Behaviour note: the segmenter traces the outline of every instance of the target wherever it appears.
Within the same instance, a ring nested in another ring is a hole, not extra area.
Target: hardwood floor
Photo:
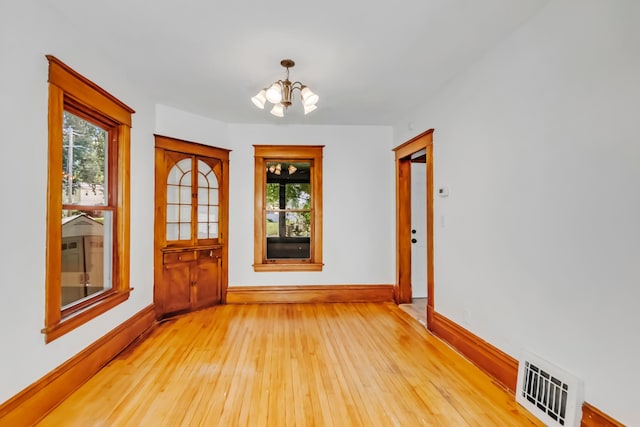
[[[510,394],[497,386],[486,375],[428,332],[422,325],[392,303],[296,304],[224,305],[189,314],[163,323],[142,343],[119,356],[40,422],[40,426],[395,426],[538,426],[542,425],[517,405]]]

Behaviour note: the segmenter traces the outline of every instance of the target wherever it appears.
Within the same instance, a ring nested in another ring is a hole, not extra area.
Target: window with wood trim
[[[49,63],[49,102],[48,106],[49,142],[47,225],[45,326],[43,330],[46,342],[54,340],[127,299],[130,291],[129,282],[129,155],[131,116],[134,111],[105,91],[73,70],[53,56],[47,56]]]
[[[323,146],[255,145],[255,160],[254,267],[254,271],[321,271],[323,266],[322,261],[322,168]]]

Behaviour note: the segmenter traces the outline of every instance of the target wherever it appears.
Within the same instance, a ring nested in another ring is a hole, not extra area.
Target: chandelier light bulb
[[[252,101],[258,108],[263,109],[265,104],[266,98],[266,90],[262,89],[258,94],[251,98]]]
[[[282,94],[281,87],[279,83],[273,83],[266,92],[265,96],[268,101],[274,104],[279,104],[282,99]]]
[[[319,98],[319,96],[313,92],[307,87],[303,86],[300,93],[303,101],[304,106],[310,106],[314,105],[318,102]]]
[[[278,103],[274,105],[270,112],[271,112],[272,115],[279,117],[283,117],[284,115],[284,107],[282,104]]]
[[[308,114],[313,111],[317,109],[317,106],[315,105],[304,105],[304,113],[305,115]]]

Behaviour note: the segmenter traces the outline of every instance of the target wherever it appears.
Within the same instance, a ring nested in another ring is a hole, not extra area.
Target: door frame
[[[427,242],[427,300],[427,328],[432,323],[434,311],[434,283],[433,228],[433,198],[434,194],[433,177],[433,135],[434,129],[429,129],[393,149],[395,156],[396,199],[396,282],[394,286],[394,299],[397,304],[410,303],[412,298],[411,275],[411,171],[412,155],[424,150],[426,158],[426,220]]]

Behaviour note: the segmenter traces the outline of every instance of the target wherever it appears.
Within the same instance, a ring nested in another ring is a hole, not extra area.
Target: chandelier
[[[262,89],[258,94],[251,98],[252,102],[260,109],[264,109],[265,103],[268,100],[273,106],[270,112],[275,116],[283,118],[285,110],[292,104],[292,100],[294,89],[299,91],[304,110],[305,115],[315,110],[319,97],[306,86],[298,81],[292,83],[289,79],[289,68],[295,67],[295,62],[290,59],[283,59],[280,63],[286,70],[286,76],[285,80],[279,80],[273,83],[267,88]]]

